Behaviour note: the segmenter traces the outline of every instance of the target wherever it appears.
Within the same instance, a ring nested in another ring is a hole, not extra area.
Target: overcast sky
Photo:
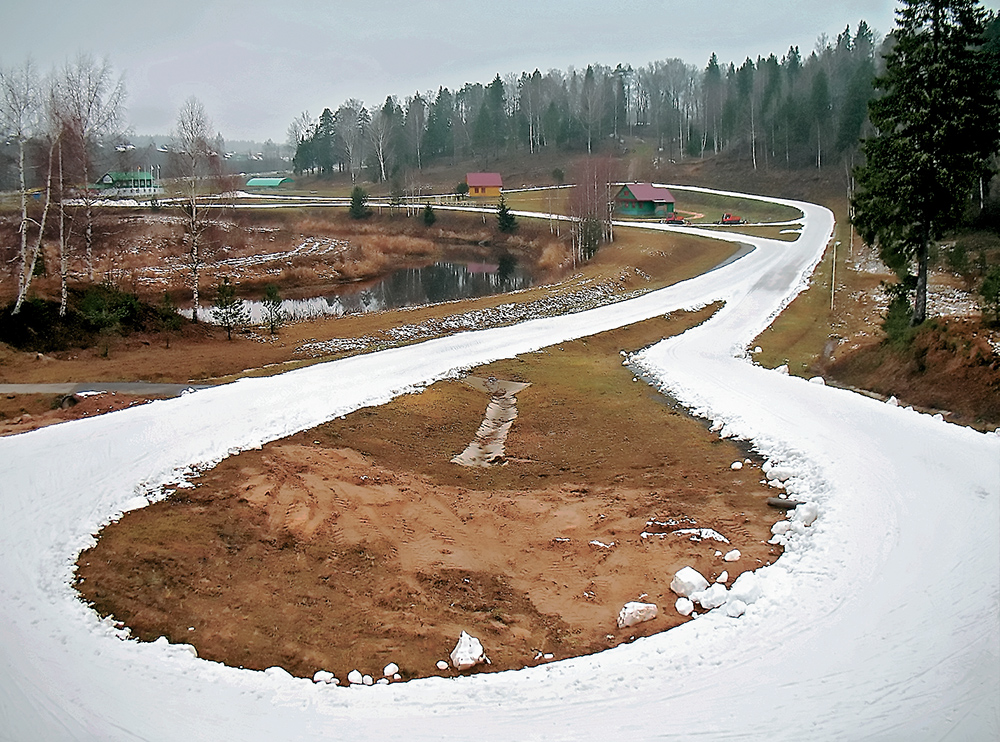
[[[834,37],[848,25],[854,30],[862,18],[883,36],[893,28],[895,1],[809,0],[794,2],[731,0],[509,0],[487,3],[470,0],[297,1],[261,0],[171,0],[162,4],[115,0],[4,0],[0,65],[19,65],[29,56],[45,71],[82,51],[109,59],[117,71],[125,74],[129,125],[134,133],[165,135],[171,132],[179,105],[191,94],[201,99],[215,126],[226,138],[285,141],[289,122],[306,109],[316,118],[325,106],[334,109],[347,98],[359,98],[369,105],[380,105],[388,94],[404,97],[445,86],[455,90],[467,82],[488,82],[498,73],[586,67],[589,63],[641,65],[673,56],[703,68],[713,51],[726,63],[773,53],[780,57],[794,44],[807,56],[822,33]],[[995,9],[999,0],[985,3]]]

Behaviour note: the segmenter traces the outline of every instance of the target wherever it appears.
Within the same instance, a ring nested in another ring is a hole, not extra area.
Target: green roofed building
[[[121,197],[150,197],[163,194],[163,190],[158,184],[150,171],[137,170],[130,172],[107,172],[95,183],[94,187],[102,197],[116,198]]]
[[[253,177],[248,180],[246,184],[247,188],[277,188],[285,185],[289,185],[294,182],[292,178],[286,177]]]
[[[674,213],[675,199],[667,188],[647,183],[634,183],[623,186],[615,196],[615,205],[619,213],[629,216],[648,217],[666,216]]]

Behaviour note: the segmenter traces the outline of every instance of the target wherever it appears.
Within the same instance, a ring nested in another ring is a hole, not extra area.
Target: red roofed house
[[[674,213],[675,199],[667,188],[647,183],[634,183],[623,186],[614,198],[616,207],[620,214],[631,216],[650,217],[663,216]]]
[[[499,198],[503,187],[501,175],[498,173],[468,173],[466,179],[469,190],[468,196],[475,198]]]

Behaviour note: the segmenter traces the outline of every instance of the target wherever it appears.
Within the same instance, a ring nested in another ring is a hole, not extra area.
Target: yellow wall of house
[[[478,186],[469,188],[469,196],[476,198],[499,198],[501,194],[501,188],[494,186]]]

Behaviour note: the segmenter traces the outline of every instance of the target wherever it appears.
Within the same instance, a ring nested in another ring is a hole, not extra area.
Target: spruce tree
[[[372,213],[367,205],[369,194],[360,186],[355,186],[352,190],[349,212],[350,216],[355,219],[361,219],[366,218]]]
[[[227,330],[227,339],[231,340],[233,330],[245,326],[249,321],[249,312],[244,301],[236,297],[235,288],[229,282],[226,276],[218,286],[216,298],[213,307],[213,318],[215,322]]]
[[[265,324],[269,327],[270,334],[274,335],[279,327],[285,322],[286,317],[284,312],[281,307],[281,299],[278,288],[275,284],[267,284],[262,302],[264,313]]]
[[[518,226],[515,217],[510,211],[504,197],[501,195],[497,210],[497,227],[500,232],[510,234],[516,232]]]
[[[436,222],[436,216],[430,204],[425,204],[422,214],[423,223],[426,227],[430,227]]]
[[[887,55],[885,73],[874,82],[881,94],[869,104],[869,118],[877,133],[862,144],[867,163],[856,171],[858,189],[852,201],[855,225],[865,242],[877,246],[884,261],[903,279],[916,263],[912,325],[925,321],[929,244],[957,224],[989,166],[989,159],[998,144],[998,83],[982,50],[985,13],[976,0],[903,0],[893,35],[896,44]]]

